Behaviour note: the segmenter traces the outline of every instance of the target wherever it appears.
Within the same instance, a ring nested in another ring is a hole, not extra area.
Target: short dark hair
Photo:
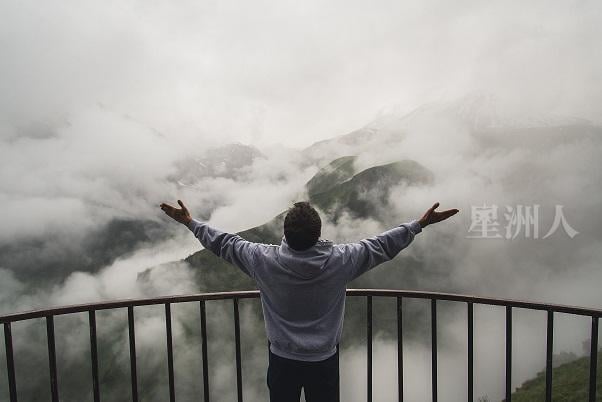
[[[284,235],[289,246],[295,250],[302,251],[314,246],[317,242],[321,234],[321,220],[317,211],[307,202],[296,202],[287,212],[284,222]]]

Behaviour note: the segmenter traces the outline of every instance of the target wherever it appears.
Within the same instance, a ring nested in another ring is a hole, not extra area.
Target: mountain
[[[385,149],[402,145],[409,136],[429,138],[444,142],[450,133],[461,133],[460,137],[465,136],[474,153],[481,153],[491,149],[500,148],[509,149],[526,147],[538,150],[548,148],[561,142],[566,143],[585,140],[598,141],[602,140],[602,129],[584,118],[527,110],[520,104],[508,102],[490,93],[482,91],[476,91],[452,100],[441,100],[429,102],[410,110],[404,110],[397,107],[385,109],[364,126],[346,134],[317,142],[302,150],[307,165],[316,164],[323,165],[334,159],[350,155],[372,155],[376,160]]]
[[[440,120],[461,122],[467,127],[473,130],[494,129],[515,129],[556,127],[565,126],[579,126],[592,125],[587,119],[550,113],[544,113],[525,109],[524,105],[513,102],[508,102],[491,93],[480,91],[474,91],[456,99],[447,101],[442,100],[425,103],[408,113],[394,111],[385,114],[366,126],[374,128],[383,125],[383,121],[393,122],[394,125],[404,127],[410,126],[430,120],[436,119]]]
[[[307,182],[306,187],[307,191],[310,196],[329,190],[333,186],[339,184],[352,178],[356,171],[354,163],[358,156],[351,155],[338,158],[331,162],[326,166],[322,168]]]
[[[382,141],[382,136],[375,130],[367,128],[361,128],[352,132],[317,142],[302,150],[302,154],[306,161],[306,165],[319,164],[333,160],[333,158],[338,158],[346,155],[357,154],[359,149],[364,148],[370,143]]]
[[[572,402],[580,402],[588,400],[589,388],[589,368],[590,358],[586,356],[563,364],[557,367],[553,368],[552,377],[552,390],[553,400],[557,401]],[[523,383],[512,395],[512,402],[531,402],[540,401],[545,399],[545,371],[537,373],[536,377]],[[602,401],[602,370],[597,369],[597,384],[596,401]],[[598,352],[597,358],[598,362],[602,361],[602,352]]]
[[[392,188],[398,185],[430,185],[434,180],[434,174],[417,162],[410,160],[403,160],[366,169],[347,180],[331,186],[323,184],[328,190],[317,193],[310,193],[310,201],[328,214],[330,220],[335,223],[344,211],[349,211],[354,218],[371,218],[383,221],[378,211],[389,208],[389,195]],[[333,180],[340,180],[341,175],[331,174]],[[343,164],[343,170],[348,168]]]
[[[59,236],[38,237],[0,245],[0,255],[1,267],[12,271],[18,279],[26,282],[31,285],[46,285],[63,280],[75,271],[95,272],[112,263],[119,257],[124,257],[133,252],[145,243],[163,241],[168,239],[170,235],[161,224],[155,221],[115,218],[76,239],[69,239]]]
[[[200,180],[206,177],[222,177],[235,179],[246,177],[247,173],[246,168],[250,166],[257,158],[265,158],[264,154],[255,147],[238,143],[234,143],[214,148],[208,149],[198,156],[186,158],[180,161],[176,165],[176,171],[169,176],[168,180],[175,182],[181,186],[193,186]]]

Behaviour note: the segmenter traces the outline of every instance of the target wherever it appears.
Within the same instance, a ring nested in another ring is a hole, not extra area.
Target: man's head
[[[307,202],[297,202],[288,211],[284,221],[284,235],[289,246],[295,250],[300,251],[307,249],[315,245],[321,234],[321,220],[317,211]]]

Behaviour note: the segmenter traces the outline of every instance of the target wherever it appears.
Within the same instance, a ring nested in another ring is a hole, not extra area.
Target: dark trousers
[[[270,402],[299,402],[302,387],[304,391],[306,402],[340,402],[339,377],[339,345],[334,355],[323,361],[310,362],[287,359],[274,354],[269,349],[269,363],[267,375],[267,381],[270,397]]]

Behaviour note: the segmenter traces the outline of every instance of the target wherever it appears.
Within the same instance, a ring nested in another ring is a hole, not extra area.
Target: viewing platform
[[[127,309],[131,395],[131,402],[138,402],[138,384],[136,345],[136,332],[134,318],[136,306],[163,305],[165,314],[165,335],[169,392],[169,402],[176,402],[174,379],[174,361],[172,331],[172,304],[197,302],[199,306],[201,340],[203,379],[203,401],[210,401],[210,390],[207,347],[207,327],[206,304],[216,300],[231,300],[234,328],[237,401],[242,402],[244,398],[242,383],[242,368],[240,328],[239,301],[243,299],[255,299],[260,297],[259,291],[237,291],[231,292],[209,293],[111,301],[58,307],[0,316],[0,323],[4,327],[9,397],[11,402],[18,402],[15,368],[15,361],[19,356],[14,355],[11,324],[24,320],[44,319],[46,323],[47,345],[50,380],[49,394],[53,402],[60,401],[58,382],[55,340],[54,317],[79,313],[88,313],[90,348],[90,361],[92,377],[92,393],[94,402],[101,401],[99,378],[96,312],[103,310]],[[437,301],[447,301],[465,304],[467,320],[467,393],[469,402],[474,401],[474,313],[474,305],[486,305],[501,306],[505,308],[505,401],[511,402],[512,354],[512,309],[538,310],[547,312],[545,378],[545,401],[552,401],[552,383],[554,324],[555,313],[591,317],[591,333],[588,401],[596,401],[596,386],[599,319],[602,315],[602,310],[563,305],[547,304],[524,301],[443,293],[384,289],[347,289],[347,296],[364,298],[366,310],[366,351],[367,355],[366,374],[367,386],[366,401],[373,401],[372,314],[373,298],[388,298],[397,300],[397,378],[398,400],[404,400],[403,360],[402,299],[425,299],[430,302],[431,378],[431,389],[432,401],[436,402],[438,397],[437,382]]]

